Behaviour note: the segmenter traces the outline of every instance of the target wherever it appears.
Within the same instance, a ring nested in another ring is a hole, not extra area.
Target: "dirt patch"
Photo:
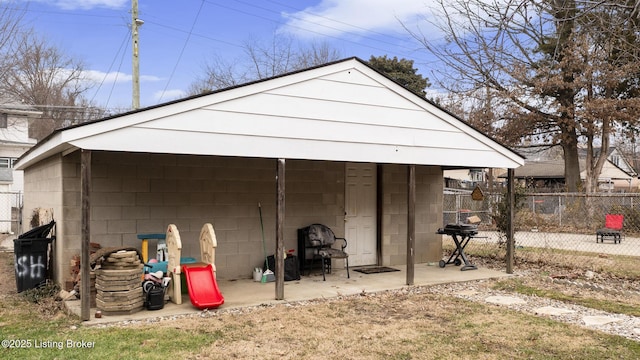
[[[13,295],[17,294],[17,287],[15,277],[14,258],[12,252],[0,252],[0,299],[1,299],[9,295]]]
[[[14,243],[13,241],[16,237],[16,235],[6,234],[0,234],[0,251],[9,251],[9,252],[13,251],[14,247]]]
[[[524,358],[521,349],[531,348],[531,341],[551,350],[555,344],[561,344],[567,353],[598,345],[598,341],[581,329],[573,331],[549,331],[549,323],[545,320],[437,294],[430,293],[426,288],[412,288],[375,294],[364,294],[336,299],[327,299],[297,306],[273,306],[208,316],[198,319],[179,319],[158,323],[153,325],[191,332],[211,334],[211,343],[195,353],[184,354],[187,359],[227,359],[231,358],[292,359],[320,359],[327,358],[372,359],[452,358],[471,356],[485,359]],[[505,336],[503,324],[508,324],[511,329],[520,329],[516,334]],[[559,322],[551,326],[563,327]]]

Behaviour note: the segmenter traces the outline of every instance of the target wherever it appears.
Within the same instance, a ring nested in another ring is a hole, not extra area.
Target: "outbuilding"
[[[398,265],[440,261],[442,236],[435,233],[443,224],[443,168],[517,168],[525,162],[522,157],[426,99],[419,97],[354,57],[309,69],[133,111],[55,131],[20,158],[16,168],[24,170],[25,187],[24,208],[26,220],[35,208],[52,208],[57,225],[54,277],[61,284],[67,279],[69,261],[75,254],[87,258],[89,241],[106,247],[123,246],[141,247],[137,234],[164,232],[169,224],[175,224],[182,234],[183,256],[199,257],[198,234],[204,223],[212,223],[217,235],[216,265],[218,279],[249,278],[264,259],[258,204],[261,204],[267,248],[281,262],[280,251],[297,248],[297,228],[321,222],[348,239],[349,265]],[[276,298],[284,296],[281,275],[277,274]]]

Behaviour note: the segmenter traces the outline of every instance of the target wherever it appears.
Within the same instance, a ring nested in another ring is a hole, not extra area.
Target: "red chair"
[[[605,239],[609,239],[614,241],[614,243],[620,243],[623,236],[622,232],[624,220],[624,215],[618,214],[607,214],[605,218],[605,227],[597,230],[596,234],[597,236],[596,241],[603,243]]]

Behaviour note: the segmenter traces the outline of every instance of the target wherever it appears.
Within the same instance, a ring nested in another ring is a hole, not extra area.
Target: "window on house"
[[[14,168],[15,163],[17,162],[17,158],[5,157],[0,157],[0,168]]]
[[[476,182],[480,182],[484,181],[484,170],[472,169],[469,174],[472,181]]]
[[[620,166],[620,157],[618,155],[614,155],[611,157],[611,161],[614,165],[619,166]]]
[[[8,115],[5,113],[0,113],[0,128],[7,128],[8,126]]]

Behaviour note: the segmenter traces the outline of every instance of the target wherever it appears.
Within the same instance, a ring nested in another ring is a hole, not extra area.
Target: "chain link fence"
[[[20,192],[0,192],[0,234],[14,234],[20,231],[22,219],[21,218],[23,202],[23,194]]]
[[[630,193],[620,194],[544,193],[520,194],[516,193],[517,204],[515,218],[515,268],[533,262],[549,266],[588,269],[594,271],[612,271],[623,276],[636,273],[640,263],[640,194]],[[470,241],[464,249],[473,263],[474,256],[502,259],[506,258],[505,235],[496,225],[501,215],[498,210],[504,194],[485,194],[482,201],[473,200],[469,191],[446,190],[444,196],[444,225],[451,223],[463,223],[471,216],[478,216],[483,220],[479,225],[479,234]],[[605,228],[605,219],[608,214],[622,215],[624,220],[619,243],[615,242],[613,237],[605,237],[603,241],[597,241],[597,230]],[[448,257],[455,249],[455,243],[447,236],[443,236],[444,258]]]

